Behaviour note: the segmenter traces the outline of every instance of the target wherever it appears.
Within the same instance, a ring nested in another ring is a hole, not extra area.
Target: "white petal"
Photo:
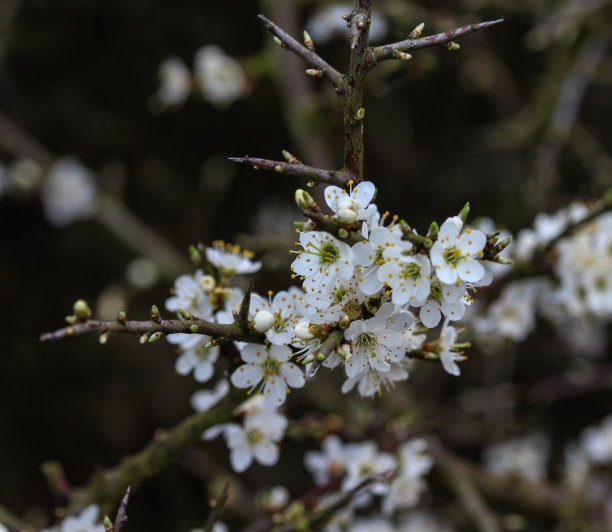
[[[270,466],[275,464],[278,460],[278,455],[279,455],[277,446],[273,443],[265,440],[255,445],[253,450],[255,455],[255,459],[261,464]]]
[[[252,454],[244,449],[235,450],[230,453],[230,460],[232,467],[236,472],[240,473],[246,470],[251,465],[252,461]]]
[[[419,316],[421,321],[425,327],[429,328],[433,328],[437,326],[441,318],[441,314],[438,305],[430,302],[422,306],[420,312]]]
[[[282,365],[280,370],[283,377],[285,377],[288,385],[294,388],[300,388],[304,386],[305,380],[303,372],[296,365],[292,363]]]
[[[263,392],[267,402],[271,406],[279,406],[285,402],[287,391],[287,386],[281,375],[270,375],[268,378],[264,387]]]
[[[264,370],[260,366],[245,364],[236,369],[231,376],[231,381],[233,385],[239,388],[251,388],[261,381],[264,375]]]
[[[480,281],[484,276],[485,272],[484,268],[481,263],[474,260],[467,260],[460,262],[457,266],[457,271],[459,278],[466,282],[470,282],[474,283]]]
[[[367,207],[372,200],[374,196],[376,190],[375,186],[372,182],[366,181],[357,185],[353,190],[351,196],[355,199],[360,203],[363,208]]]

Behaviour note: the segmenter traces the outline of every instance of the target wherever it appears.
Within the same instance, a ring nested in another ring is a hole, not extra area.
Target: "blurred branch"
[[[269,31],[276,37],[290,50],[300,57],[307,63],[312,66],[321,71],[326,78],[337,88],[341,87],[343,76],[320,57],[320,56],[297,41],[274,23],[268,19],[263,14],[259,14],[258,18],[263,21]]]
[[[375,47],[370,50],[366,66],[369,69],[373,68],[380,61],[391,59],[398,59],[398,52],[409,52],[425,48],[447,44],[457,39],[482,30],[493,25],[503,22],[503,19],[489,21],[465,26],[427,37],[419,38],[411,38],[390,44]]]
[[[278,161],[266,159],[244,156],[246,157],[230,157],[229,160],[250,166],[256,169],[262,169],[272,171],[282,174],[299,177],[318,183],[340,186],[345,186],[348,179],[346,172],[342,170],[337,171],[331,170],[325,170],[308,166],[301,163],[289,163],[285,161]]]
[[[544,137],[537,151],[532,174],[528,182],[529,192],[525,198],[537,209],[542,208],[551,190],[555,185],[558,162],[562,149],[567,142],[587,90],[604,56],[610,41],[610,31],[607,29],[589,37],[581,47],[576,56],[575,62],[563,81]]]
[[[14,514],[4,506],[0,505],[0,524],[8,527],[11,531],[30,532],[35,532],[36,528],[31,525]]]
[[[242,329],[238,323],[226,324],[219,324],[200,319],[187,320],[179,319],[180,320],[142,321],[106,321],[90,320],[72,325],[41,335],[40,341],[60,340],[68,337],[91,333],[97,334],[110,333],[122,333],[146,335],[145,341],[153,341],[163,335],[178,333],[193,334],[205,334],[215,338],[219,338],[257,343],[264,343],[265,335],[255,332]]]
[[[193,414],[175,427],[168,431],[158,431],[151,443],[139,452],[122,460],[118,466],[96,473],[90,482],[84,487],[76,489],[71,493],[70,502],[70,507],[83,507],[95,503],[103,506],[103,510],[117,503],[124,495],[129,487],[136,489],[146,480],[158,474],[176,459],[177,455],[184,449],[200,440],[202,433],[212,426],[229,421],[232,417],[234,405],[232,399],[226,399],[216,407],[206,412],[201,412]]]

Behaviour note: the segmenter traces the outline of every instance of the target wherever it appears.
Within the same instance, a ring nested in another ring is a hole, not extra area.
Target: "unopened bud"
[[[326,358],[325,354],[321,353],[317,353],[316,358],[317,361],[322,362]]]
[[[336,351],[338,355],[346,361],[350,361],[352,357],[352,353],[349,344],[343,344],[337,348]]]
[[[267,310],[259,310],[255,315],[252,323],[255,330],[259,332],[263,333],[267,331],[273,327],[275,322],[275,318],[273,314]]]
[[[498,251],[502,251],[504,249],[511,243],[513,239],[512,234],[496,244],[496,248]]]
[[[194,316],[190,313],[189,312],[179,308],[178,310],[177,310],[182,319],[187,320],[193,320],[194,318]]]
[[[433,221],[430,225],[427,235],[429,237],[433,239],[437,237],[439,228],[437,222]]]
[[[409,38],[414,39],[416,39],[420,37],[423,31],[425,24],[426,23],[422,22],[412,30],[409,36]]]
[[[274,168],[275,171],[279,173],[282,173],[284,169],[285,168],[281,165],[276,165]]]
[[[299,164],[300,161],[294,156],[289,152],[286,150],[282,150],[282,154],[286,161],[293,164]]]
[[[199,279],[198,283],[203,292],[208,294],[214,290],[216,283],[214,277],[210,275],[204,275]]]
[[[465,223],[468,217],[470,210],[470,206],[469,202],[467,202],[458,215],[463,223]]]
[[[302,189],[298,189],[295,193],[295,201],[297,205],[300,209],[312,209],[315,205],[315,201],[309,193]]]
[[[304,31],[303,34],[304,43],[305,45],[309,50],[314,51],[315,47],[311,37],[307,31]]]
[[[99,343],[102,345],[106,344],[110,333],[108,332],[103,332],[99,337]]]
[[[160,331],[158,331],[151,335],[151,336],[148,340],[149,343],[156,341],[160,339],[164,336],[164,333]]]
[[[148,340],[148,335],[145,333],[144,333],[140,336],[139,341],[139,342],[141,345],[145,344]]]
[[[195,245],[190,245],[189,248],[189,255],[191,260],[197,268],[198,267],[202,264],[202,256],[200,252]]]
[[[83,322],[88,320],[91,316],[92,312],[89,306],[85,300],[80,299],[74,303],[73,308],[74,315],[79,322]]]
[[[397,51],[395,52],[395,56],[397,59],[406,60],[410,60],[412,57],[412,55],[402,51]]]
[[[65,321],[69,324],[72,325],[76,324],[78,320],[77,320],[76,316],[72,315],[65,317]]]
[[[338,231],[338,236],[342,239],[346,239],[349,235],[348,231],[344,228],[339,228]]]
[[[304,365],[306,365],[314,361],[315,360],[315,356],[314,354],[310,354],[308,355],[302,359],[301,363]]]
[[[338,327],[343,330],[347,329],[351,322],[351,320],[349,316],[345,314],[338,321]]]
[[[158,323],[161,321],[161,317],[160,312],[157,306],[156,305],[152,305],[151,310],[151,317],[152,321],[154,321]]]
[[[358,109],[354,117],[354,119],[357,121],[362,121],[365,115],[365,110],[363,107]]]
[[[461,46],[457,43],[452,41],[448,43],[447,44],[446,46],[448,50],[453,51],[458,50],[460,47]]]
[[[105,516],[103,522],[105,532],[112,532],[114,531],[114,527],[112,522],[110,518],[106,515]]]
[[[308,75],[313,77],[320,78],[323,76],[323,72],[321,70],[315,69],[307,69],[306,72]]]
[[[423,242],[423,246],[425,249],[429,249],[433,246],[433,242],[431,238],[425,238],[425,240]]]
[[[273,39],[273,41],[277,44],[282,47],[283,47],[287,46],[276,36],[274,36]]]
[[[341,18],[346,21],[349,21],[350,19],[350,15],[348,14],[343,14]]]
[[[126,321],[126,312],[122,310],[118,314],[117,321],[120,323],[124,324]]]
[[[493,262],[504,265],[510,265],[514,263],[514,261],[500,256],[498,255],[497,255],[493,258]]]
[[[195,324],[192,324],[189,329],[192,333],[197,333],[199,331],[199,327]]]
[[[299,338],[306,341],[310,340],[315,337],[312,330],[311,332],[311,324],[306,321],[302,321],[294,326],[295,335]]]

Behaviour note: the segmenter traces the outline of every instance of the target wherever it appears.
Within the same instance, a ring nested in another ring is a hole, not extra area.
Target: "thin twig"
[[[129,485],[126,490],[125,494],[121,501],[120,506],[118,510],[114,524],[114,532],[122,532],[124,526],[128,519],[127,512],[127,507],[129,500],[131,492],[131,488]]]
[[[250,308],[251,296],[253,291],[254,285],[253,279],[250,279],[248,286],[244,293],[244,294],[237,317],[236,316],[236,321],[243,331],[248,331],[249,329],[248,317]]]
[[[371,69],[380,61],[391,59],[397,59],[398,52],[410,52],[421,49],[431,47],[447,44],[455,40],[482,30],[488,27],[501,23],[505,19],[500,19],[474,24],[468,25],[434,35],[429,36],[416,39],[408,39],[390,44],[374,47],[368,55],[367,69]]]
[[[292,37],[274,23],[259,13],[258,18],[263,21],[269,31],[275,36],[290,50],[299,56],[311,66],[322,72],[324,77],[328,79],[334,87],[341,88],[343,76],[336,70],[326,62],[317,54],[307,48]]]
[[[14,514],[8,509],[1,505],[0,506],[0,524],[1,524],[7,527],[11,530],[17,530],[21,532],[34,532],[36,529],[31,525],[19,517]]]
[[[208,517],[204,530],[207,532],[212,532],[214,528],[215,523],[220,520],[229,499],[229,482],[225,482],[221,495],[217,498],[210,501],[211,511]]]
[[[255,169],[262,169],[276,172],[280,174],[301,177],[313,182],[338,186],[343,187],[348,180],[348,176],[344,170],[326,170],[308,166],[301,163],[290,163],[286,162],[245,156],[246,157],[230,157],[229,160],[243,164],[249,165]]]
[[[163,320],[158,323],[151,321],[128,321],[121,323],[117,321],[106,321],[90,320],[86,322],[68,326],[52,332],[46,333],[40,336],[40,341],[60,340],[67,337],[91,333],[101,334],[106,332],[111,333],[146,334],[149,338],[155,333],[159,332],[165,335],[175,333],[204,334],[217,338],[222,338],[228,340],[236,340],[257,343],[262,343],[266,340],[263,334],[242,329],[239,324],[221,324],[209,322],[203,319],[181,320]]]

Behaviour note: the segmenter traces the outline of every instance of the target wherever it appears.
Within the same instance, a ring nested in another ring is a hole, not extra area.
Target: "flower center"
[[[259,429],[254,429],[247,430],[246,437],[247,441],[251,444],[256,444],[262,441],[263,439],[263,435]]]
[[[419,279],[420,275],[421,267],[416,263],[406,263],[403,267],[401,272],[399,276],[401,279],[408,280],[412,280],[414,281]]]
[[[262,366],[264,370],[265,377],[272,375],[278,375],[280,369],[281,363],[277,360],[269,356],[265,361]]]
[[[443,257],[445,262],[450,265],[455,266],[459,263],[462,258],[461,255],[461,250],[454,246],[452,246],[445,249],[443,253]]]
[[[332,265],[338,261],[340,254],[338,249],[333,243],[324,243],[318,252],[319,259],[319,263],[322,267],[326,268]]]
[[[439,282],[435,282],[431,284],[429,300],[432,301],[438,301],[441,299],[442,295],[442,288],[440,283]]]

